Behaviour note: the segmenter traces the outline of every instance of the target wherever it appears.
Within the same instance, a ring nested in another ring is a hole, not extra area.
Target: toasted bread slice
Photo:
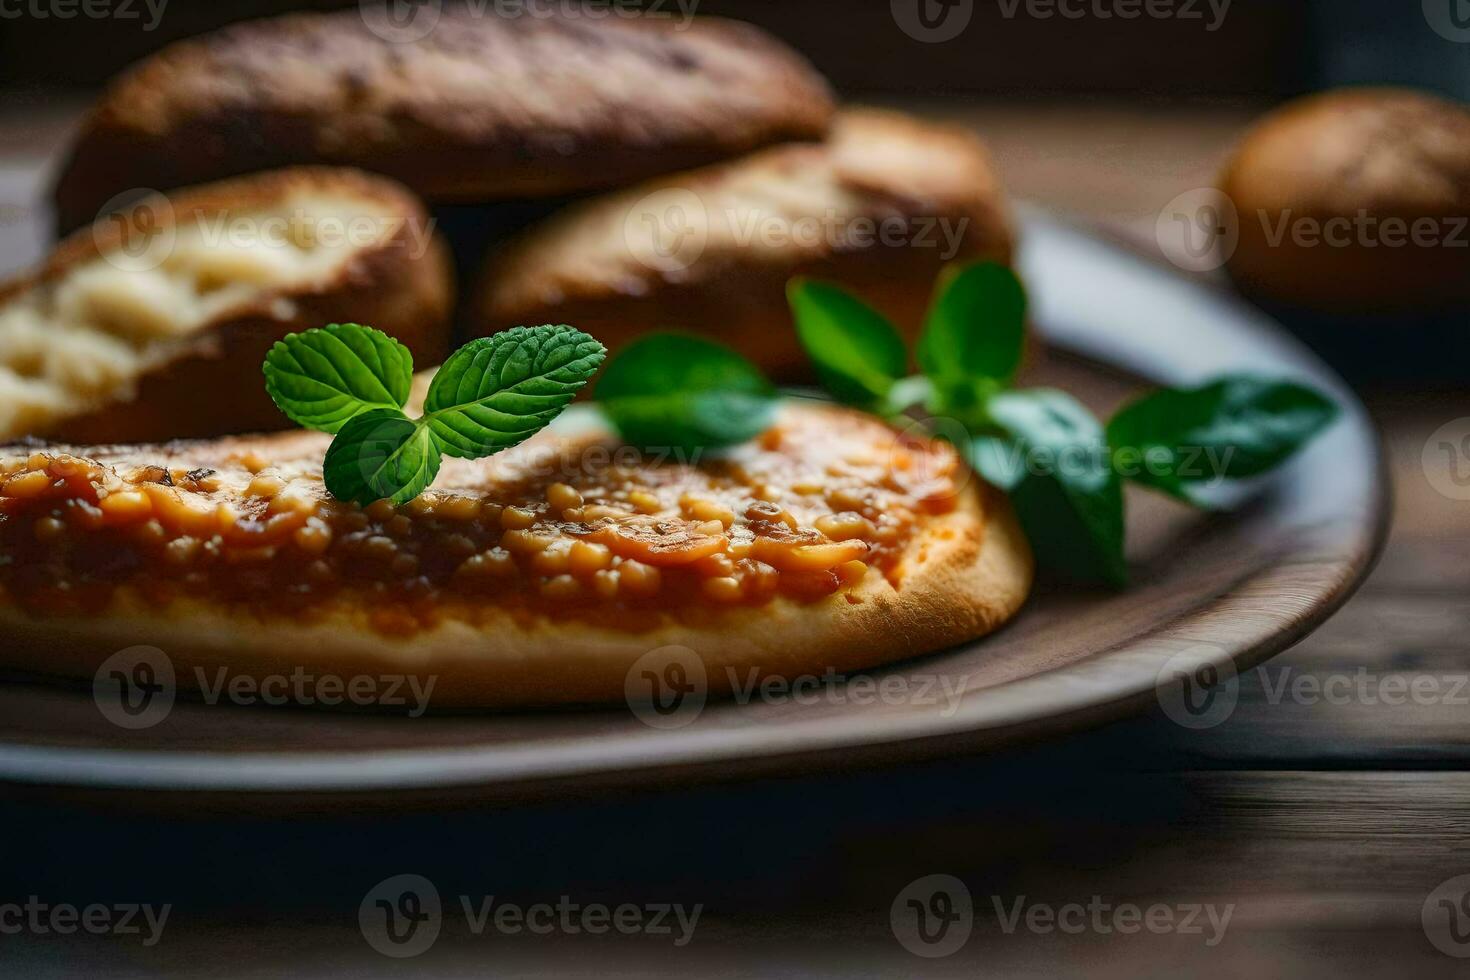
[[[265,395],[259,367],[271,344],[287,333],[339,321],[365,322],[401,339],[425,367],[443,358],[453,297],[448,258],[420,202],[394,182],[345,170],[300,167],[149,198],[66,239],[38,272],[0,287],[0,439],[34,435],[93,442],[152,441],[279,428],[288,423]]]
[[[834,108],[827,84],[798,53],[751,25],[709,18],[595,16],[570,9],[498,16],[497,9],[423,4],[414,16],[423,33],[384,22],[369,4],[330,14],[305,14],[245,23],[167,47],[114,82],[85,121],[55,190],[58,221],[65,231],[90,220],[111,196],[134,186],[167,189],[280,166],[318,164],[354,166],[396,178],[432,202],[482,202],[564,195],[615,186],[729,157],[784,140],[821,137]]]
[[[884,311],[911,337],[918,334],[937,274],[948,262],[970,260],[1010,261],[1013,238],[1007,206],[983,145],[967,131],[878,110],[851,110],[840,116],[827,143],[780,146],[733,162],[676,175],[582,203],[526,231],[520,239],[489,258],[480,287],[475,329],[486,335],[519,323],[572,322],[615,350],[650,329],[698,331],[736,347],[775,376],[791,378],[805,374],[807,363],[792,329],[785,290],[789,278],[802,274],[843,284]]]
[[[725,454],[690,463],[633,453],[596,427],[558,426],[487,461],[447,460],[434,489],[399,510],[381,501],[364,509],[329,499],[319,478],[326,437],[304,432],[163,446],[19,448],[0,458],[0,624],[7,636],[0,663],[11,668],[87,677],[115,652],[139,644],[163,650],[184,686],[224,668],[233,675],[341,678],[391,673],[433,682],[434,704],[508,707],[623,700],[632,669],[648,654],[675,645],[699,661],[710,694],[750,680],[855,670],[944,648],[994,630],[1016,613],[1030,588],[1032,558],[1004,497],[964,469],[948,445],[903,435],[872,417],[829,406],[791,403],[766,434]]]

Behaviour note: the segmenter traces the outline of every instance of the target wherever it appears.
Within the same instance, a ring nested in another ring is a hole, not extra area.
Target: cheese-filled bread
[[[89,442],[154,441],[281,428],[288,422],[271,403],[261,382],[260,365],[271,344],[289,333],[333,322],[365,321],[405,342],[422,366],[438,363],[446,346],[453,291],[447,256],[421,203],[395,182],[349,170],[298,167],[147,198],[65,240],[39,270],[0,287],[0,440],[37,435]]]

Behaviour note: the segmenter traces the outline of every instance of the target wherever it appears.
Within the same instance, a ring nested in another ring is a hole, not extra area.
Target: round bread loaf
[[[1294,102],[1267,117],[1248,134],[1221,178],[1221,188],[1238,210],[1239,242],[1227,264],[1232,277],[1248,292],[1292,306],[1335,313],[1385,313],[1434,310],[1470,304],[1470,111],[1463,105],[1402,89],[1352,89],[1325,93]]]
[[[54,190],[58,224],[66,231],[90,221],[114,195],[139,187],[163,190],[249,172],[299,164],[349,165],[395,177],[432,203],[494,201],[555,196],[608,187],[729,157],[773,142],[822,136],[833,108],[827,84],[797,53],[757,29],[737,22],[700,18],[686,24],[673,19],[530,15],[500,16],[471,8],[446,8],[425,36],[404,40],[356,9],[249,22],[168,47],[115,80],[88,116]]]
[[[407,675],[432,692],[432,704],[510,707],[624,700],[632,672],[650,655],[675,647],[714,695],[754,680],[852,671],[945,648],[995,630],[1019,610],[1031,585],[1032,557],[1004,496],[973,476],[947,444],[901,434],[873,417],[836,407],[792,403],[764,435],[731,451],[692,463],[637,454],[596,429],[547,431],[489,460],[446,460],[434,489],[398,509],[380,501],[363,509],[330,499],[320,481],[327,436],[300,432],[165,447],[0,447],[0,666],[88,678],[115,652],[138,644],[166,654],[182,686],[221,670],[258,679],[299,673],[335,682],[362,675]]]
[[[440,362],[447,344],[453,290],[448,255],[420,201],[393,181],[345,169],[292,168],[154,196],[66,238],[37,272],[0,286],[0,440],[30,435],[95,442],[150,441],[276,429],[290,424],[265,394],[260,366],[271,345],[287,333],[349,320],[370,324],[400,339],[424,367]]]
[[[841,114],[827,142],[774,147],[747,158],[660,179],[573,206],[527,232],[487,261],[473,329],[485,335],[522,323],[571,322],[593,334],[614,351],[647,331],[672,328],[704,334],[738,348],[776,378],[794,378],[807,374],[807,360],[793,331],[785,290],[792,276],[803,275],[843,284],[887,314],[911,339],[920,329],[936,277],[946,263],[958,260],[1010,261],[1013,238],[1004,196],[985,149],[971,132],[890,112],[860,109]]]

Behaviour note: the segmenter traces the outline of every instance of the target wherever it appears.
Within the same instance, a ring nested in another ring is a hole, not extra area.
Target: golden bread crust
[[[1366,88],[1334,91],[1298,100],[1271,114],[1247,136],[1221,177],[1220,188],[1236,206],[1241,238],[1228,264],[1231,275],[1247,290],[1291,305],[1336,312],[1383,312],[1423,310],[1470,302],[1470,108],[1409,90]],[[1414,243],[1414,224],[1431,231],[1422,244]],[[1399,232],[1383,224],[1390,219],[1403,225]]]
[[[705,333],[736,347],[778,378],[802,376],[807,365],[791,327],[784,289],[791,276],[804,275],[840,283],[883,310],[910,337],[917,335],[936,275],[948,261],[988,259],[1009,263],[1014,241],[1004,196],[983,144],[967,131],[885,111],[858,108],[841,114],[827,143],[776,147],[740,160],[661,179],[572,207],[528,232],[489,260],[479,289],[477,331],[485,335],[521,323],[574,322],[615,350],[647,331],[670,328]],[[668,222],[688,223],[692,236],[664,241]]]

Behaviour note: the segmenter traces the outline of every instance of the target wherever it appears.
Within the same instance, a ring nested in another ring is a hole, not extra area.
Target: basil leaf
[[[323,466],[324,479],[328,490],[338,499],[365,505],[380,499],[386,499],[397,505],[415,498],[432,483],[440,468],[441,455],[425,425],[409,420],[397,409],[376,409],[357,416],[344,425],[328,449]]]
[[[1287,460],[1333,422],[1340,411],[1334,402],[1318,391],[1292,382],[1249,375],[1227,375],[1197,388],[1156,390],[1123,407],[1108,425],[1108,437],[1118,469],[1128,478],[1193,503],[1196,487],[1225,479],[1244,479],[1264,474]]]
[[[273,345],[263,365],[267,391],[274,402],[291,420],[305,427],[335,434],[353,416],[375,408],[401,409],[407,402],[412,382],[413,367],[411,354],[403,344],[377,329],[349,323],[290,334]]]
[[[1019,367],[1024,347],[1027,298],[1019,278],[1008,268],[994,262],[982,262],[946,271],[932,304],[915,355],[924,374],[933,380],[941,410],[968,409],[984,398],[984,392],[975,392],[977,380],[985,379],[1009,384]]]
[[[1085,583],[1103,583],[1121,588],[1129,577],[1124,556],[1124,514],[1121,481],[1115,472],[1101,426],[1086,408],[1064,392],[1046,389],[996,393],[987,404],[990,418],[1004,434],[976,439],[969,448],[972,465],[990,481],[1008,492],[1040,566],[1056,576]]]
[[[679,334],[655,334],[635,341],[610,362],[597,386],[596,396],[603,410],[628,443],[645,448],[672,448],[691,452],[741,443],[768,429],[777,400],[773,386],[752,363],[727,348],[707,340]]]
[[[908,353],[898,333],[885,316],[837,285],[798,278],[789,283],[787,292],[799,339],[812,360],[821,384],[839,401],[862,407],[871,407],[883,400],[895,382],[905,374]]]
[[[442,452],[452,456],[477,459],[520,443],[554,419],[595,372],[605,356],[605,347],[590,336],[565,325],[514,328],[467,344],[449,358],[433,378],[425,402],[425,420]]]

